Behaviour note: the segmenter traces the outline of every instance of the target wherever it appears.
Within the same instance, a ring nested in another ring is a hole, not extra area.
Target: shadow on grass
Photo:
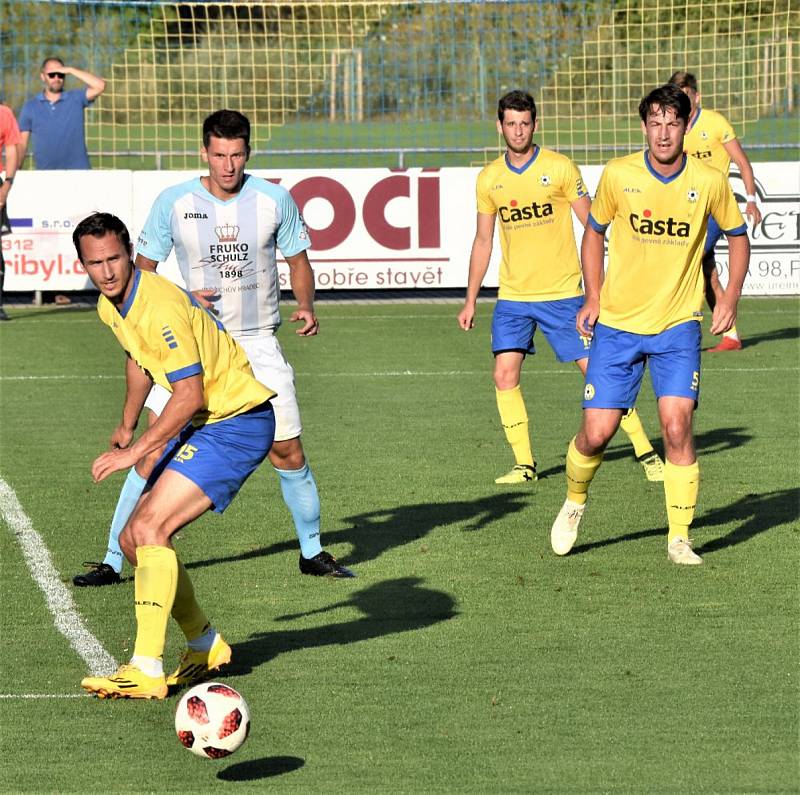
[[[800,487],[761,494],[746,495],[730,505],[718,508],[705,514],[693,523],[693,528],[710,527],[732,523],[737,525],[731,532],[719,538],[710,540],[695,550],[700,554],[711,553],[744,542],[757,535],[780,525],[798,521],[800,517]]]
[[[743,349],[754,347],[762,343],[774,342],[784,340],[795,340],[800,338],[800,327],[796,326],[791,326],[784,328],[774,330],[751,336],[747,336],[742,339],[742,345]]]
[[[226,781],[250,781],[279,776],[296,770],[305,765],[305,760],[299,757],[287,756],[272,756],[248,761],[230,765],[216,775],[218,779]]]
[[[742,447],[754,438],[741,427],[728,427],[712,429],[695,435],[695,446],[699,455],[711,455]],[[627,441],[624,434],[619,430],[614,438],[616,442],[613,447],[607,449],[603,458],[604,464],[626,459],[634,460],[633,446],[627,443],[620,445],[621,440]],[[555,475],[564,475],[564,463],[539,473],[540,480]],[[663,458],[663,450],[660,438],[655,437],[659,429],[647,429],[655,448]],[[567,444],[564,448],[564,456],[566,456]]]
[[[408,577],[383,581],[352,593],[345,599],[316,610],[277,617],[275,623],[288,622],[313,615],[320,615],[343,608],[354,608],[362,614],[359,618],[348,621],[331,623],[318,627],[295,629],[282,629],[254,634],[247,640],[233,645],[233,662],[225,670],[226,677],[248,674],[255,668],[286,652],[326,646],[340,646],[379,637],[421,629],[450,619],[457,615],[455,599],[447,593],[423,587],[421,578]]]
[[[352,552],[340,559],[349,566],[376,559],[387,550],[421,539],[438,527],[463,524],[463,531],[478,531],[507,516],[525,509],[529,503],[529,495],[521,492],[506,492],[472,500],[404,505],[367,512],[345,517],[343,521],[350,526],[337,530],[322,530],[323,546],[344,543],[352,545]],[[292,538],[240,554],[221,558],[206,559],[186,564],[187,569],[254,558],[297,550],[297,540]]]
[[[692,525],[693,530],[729,524],[735,524],[735,528],[725,535],[708,541],[694,550],[701,555],[712,553],[744,542],[779,525],[798,521],[800,517],[800,488],[791,488],[763,494],[749,494],[731,504],[712,510],[696,518]],[[578,545],[573,548],[570,555],[579,554],[610,545],[651,537],[666,536],[666,527],[640,531]]]

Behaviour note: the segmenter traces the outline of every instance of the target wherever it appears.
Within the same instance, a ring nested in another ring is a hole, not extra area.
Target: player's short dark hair
[[[206,118],[203,123],[203,146],[207,148],[212,136],[228,140],[243,139],[248,150],[250,146],[250,123],[247,117],[237,111],[224,109],[215,112]]]
[[[130,255],[132,250],[129,232],[124,223],[117,217],[110,213],[96,212],[81,221],[73,231],[73,242],[79,259],[83,263],[83,259],[80,242],[82,238],[88,236],[100,238],[110,233],[117,237]]]
[[[687,125],[691,111],[691,103],[689,99],[679,86],[669,83],[653,90],[641,100],[639,107],[639,114],[642,121],[646,122],[652,111],[652,106],[658,106],[662,113],[669,109],[674,109],[677,118],[682,118]]]
[[[536,121],[536,106],[532,95],[524,91],[518,90],[513,90],[501,97],[498,103],[498,119],[502,124],[505,110],[513,110],[522,112],[527,111],[531,112],[532,123]]]
[[[65,62],[59,57],[55,56],[51,56],[46,58],[42,61],[41,68],[43,71],[47,63],[51,62],[55,62],[59,63],[63,67]]]
[[[668,83],[676,85],[681,88],[689,88],[697,92],[698,90],[698,85],[697,80],[694,74],[684,71],[675,71],[669,78]]]

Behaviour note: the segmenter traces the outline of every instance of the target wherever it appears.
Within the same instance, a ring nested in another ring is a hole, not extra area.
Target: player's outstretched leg
[[[355,578],[355,573],[338,562],[333,555],[322,549],[320,538],[320,502],[316,482],[308,465],[305,461],[302,467],[296,470],[275,468],[279,477],[283,498],[292,516],[301,551],[299,561],[300,573],[316,576],[327,576],[337,578]]]
[[[496,484],[515,484],[536,481],[538,477],[530,441],[528,416],[519,385],[509,389],[496,389],[496,398],[501,421],[507,440],[511,447],[516,461],[515,466],[506,474],[495,479]]]
[[[577,451],[574,437],[569,446],[566,459],[567,497],[551,529],[551,546],[556,555],[565,555],[569,553],[577,538],[578,530],[585,508],[590,484],[602,461],[603,453],[592,456],[586,456]]]
[[[232,655],[231,649],[220,634],[211,626],[205,614],[196,601],[192,583],[183,564],[178,559],[178,578],[172,616],[180,626],[187,640],[187,648],[182,655],[175,671],[166,678],[166,685],[180,687],[192,685],[205,679],[213,672],[230,663]]]
[[[702,558],[693,551],[689,533],[689,528],[693,520],[699,489],[700,476],[698,463],[682,466],[666,461],[664,485],[669,528],[668,533],[668,557],[673,563],[687,565],[697,565],[703,563]]]
[[[653,447],[644,429],[639,415],[635,407],[631,407],[622,417],[619,425],[629,438],[634,448],[634,455],[643,468],[648,481],[655,482],[660,482],[664,480],[663,461]]]
[[[131,468],[121,490],[110,528],[106,555],[102,563],[88,562],[83,565],[91,567],[90,571],[73,577],[73,584],[80,587],[109,585],[119,583],[123,564],[124,558],[119,542],[119,536],[127,523],[145,487],[147,480],[139,475],[135,468]]]

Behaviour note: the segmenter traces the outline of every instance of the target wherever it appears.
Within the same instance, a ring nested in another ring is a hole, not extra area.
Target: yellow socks
[[[664,468],[664,484],[669,528],[668,533],[668,544],[678,537],[688,540],[689,527],[693,519],[699,491],[700,474],[698,462],[685,466],[675,465],[667,461]]]
[[[501,421],[507,440],[511,446],[515,457],[516,464],[534,466],[534,461],[530,442],[527,413],[519,385],[511,389],[505,390],[496,390],[496,398]]]
[[[723,337],[728,337],[735,340],[739,340],[739,335],[734,324],[728,331],[723,334]]]
[[[160,660],[163,655],[167,624],[175,597],[178,575],[177,560],[174,550],[167,547],[146,545],[138,547],[136,551],[138,564],[135,571],[135,611],[137,623],[137,633],[133,657],[147,657]]]
[[[567,499],[579,504],[586,504],[589,486],[602,461],[603,453],[593,456],[586,456],[579,452],[575,446],[574,437],[569,444],[566,460],[567,490]]]
[[[638,458],[653,451],[653,448],[645,432],[638,413],[634,406],[622,415],[620,424],[622,429],[626,433],[634,447],[635,456]]]
[[[204,634],[210,627],[208,619],[196,601],[192,583],[183,564],[177,560],[178,572],[177,587],[172,612],[172,616],[180,626],[187,640],[193,640]]]

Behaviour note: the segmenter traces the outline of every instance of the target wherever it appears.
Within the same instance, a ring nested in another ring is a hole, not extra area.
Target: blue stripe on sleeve
[[[607,229],[609,224],[603,225],[596,221],[590,212],[588,217],[587,224],[591,226],[593,230],[601,234],[605,234],[606,229]]]
[[[728,236],[741,236],[747,234],[747,227],[746,222],[738,227],[730,230],[723,230],[724,234]]]
[[[198,362],[172,372],[166,373],[167,380],[171,383],[196,375],[202,374],[203,372],[202,364]]]

